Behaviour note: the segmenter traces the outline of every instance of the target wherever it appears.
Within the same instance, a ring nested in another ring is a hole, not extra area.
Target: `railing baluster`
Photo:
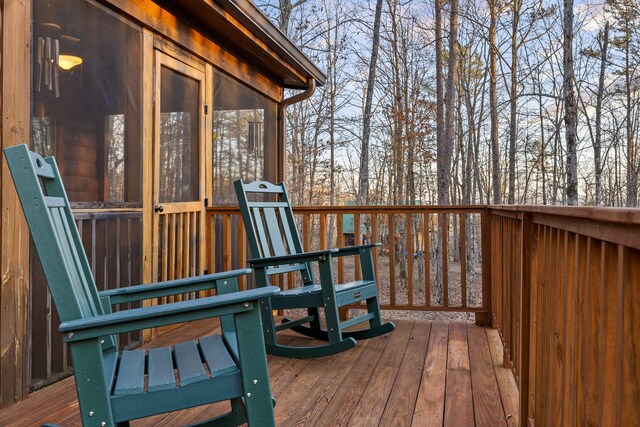
[[[336,214],[336,225],[337,231],[336,229],[337,241],[337,247],[340,248],[344,246],[343,223],[343,214]],[[344,283],[344,257],[340,257],[337,259],[338,271],[338,283]]]
[[[424,213],[422,216],[423,218],[423,231],[424,263],[425,285],[425,307],[429,307],[432,305],[431,296],[431,269],[430,246],[430,222],[428,213]]]
[[[378,227],[378,218],[376,213],[371,213],[371,243],[375,243],[379,242]],[[373,251],[374,264],[374,268],[377,279],[378,277],[378,267],[379,261],[380,249]]]
[[[181,278],[185,277],[184,266],[184,212],[176,213],[176,258],[176,278]],[[182,294],[173,296],[175,301],[182,301]]]
[[[235,217],[237,224],[238,239],[237,243],[238,247],[238,264],[237,268],[246,268],[247,264],[246,232],[241,218],[236,215]],[[247,277],[244,275],[239,278],[239,286],[240,290],[245,290],[248,288]]]
[[[411,213],[405,214],[406,240],[407,264],[407,281],[408,305],[413,308],[413,252],[414,254],[413,248],[412,217]]]
[[[231,269],[231,253],[232,249],[231,242],[231,214],[223,215],[223,228],[222,233],[223,243],[222,241],[223,252],[222,256],[223,258],[223,262],[222,269],[226,271]]]
[[[395,308],[396,302],[395,263],[395,250],[396,248],[395,241],[394,218],[394,214],[388,212],[388,245],[389,261],[389,265],[390,297],[390,305]]]
[[[115,242],[116,241],[115,247],[116,251],[115,259],[116,263],[116,272],[115,283],[116,289],[121,287],[121,244],[120,239],[121,241],[121,222],[120,218],[116,218],[116,233],[115,238],[116,236]],[[108,282],[106,284],[108,287]]]
[[[448,221],[447,214],[443,213],[441,216],[442,247],[442,277],[443,281],[442,285],[443,297],[443,307],[449,307],[449,302],[448,289],[449,285],[448,274],[449,274],[448,267]]]
[[[461,295],[462,307],[465,308],[468,306],[467,301],[467,274],[466,245],[466,214],[459,214],[460,226],[460,236],[459,238],[460,242],[459,249],[460,247],[461,279]]]
[[[109,245],[111,241],[109,234],[109,225],[110,221],[106,220],[108,221],[104,221],[103,236],[103,245],[102,243],[103,251],[103,286],[109,283],[109,276],[108,278],[109,270]]]
[[[184,259],[183,265],[184,277],[189,277],[194,275],[198,275],[196,271],[192,271],[191,266],[192,250],[191,252],[192,236],[193,236],[191,223],[192,225],[191,217],[196,214],[192,212],[186,212],[184,219],[184,233],[183,237]]]
[[[96,226],[97,228],[96,220],[91,218],[91,240],[92,244],[91,245],[91,268],[93,276],[96,277],[97,253],[97,238],[96,240],[97,233]]]
[[[358,245],[362,244],[361,234],[360,229],[361,226],[360,221],[360,213],[354,213],[354,245]],[[361,280],[361,272],[360,257],[354,257],[354,280]]]
[[[310,218],[311,214],[303,214],[303,250],[306,252],[310,251],[311,245],[311,233]]]
[[[320,233],[319,239],[320,237],[319,248],[320,250],[324,250],[327,249],[327,214],[325,213],[321,213],[320,216]]]

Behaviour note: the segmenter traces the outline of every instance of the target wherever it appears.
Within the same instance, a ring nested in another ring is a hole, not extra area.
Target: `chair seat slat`
[[[215,334],[203,337],[199,339],[200,348],[209,369],[212,378],[226,373],[237,371],[237,367],[233,359],[230,355],[220,335]]]
[[[144,387],[145,359],[145,354],[144,350],[134,350],[132,351],[124,351],[121,356],[114,392],[114,395],[126,395],[144,393]]]
[[[206,379],[206,374],[203,366],[203,362],[201,358],[197,347],[194,340],[174,345],[174,356],[179,377],[181,387],[190,384]]]
[[[150,349],[148,355],[148,392],[171,389],[176,387],[174,371],[174,365],[170,347],[163,347]]]

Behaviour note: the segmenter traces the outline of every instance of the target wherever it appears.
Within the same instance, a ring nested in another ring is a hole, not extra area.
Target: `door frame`
[[[143,184],[143,283],[157,282],[159,270],[158,256],[160,243],[158,233],[159,215],[153,211],[159,200],[159,141],[160,127],[159,118],[160,110],[161,70],[164,66],[198,81],[200,85],[198,102],[200,111],[198,131],[199,141],[199,179],[199,201],[200,211],[198,229],[202,232],[198,243],[197,274],[203,274],[207,262],[205,229],[206,221],[205,198],[210,197],[211,185],[207,178],[211,173],[209,163],[211,152],[211,138],[209,114],[205,114],[212,97],[212,66],[203,62],[199,62],[191,55],[181,52],[177,46],[167,50],[166,44],[160,42],[156,35],[145,29],[143,36],[143,122]],[[176,204],[162,203],[168,213],[177,209]],[[143,340],[148,340],[156,333],[145,331]],[[155,305],[157,301],[145,301],[143,305]]]

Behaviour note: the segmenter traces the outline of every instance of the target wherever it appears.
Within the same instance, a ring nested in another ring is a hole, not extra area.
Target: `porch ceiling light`
[[[83,63],[83,59],[77,56],[71,55],[65,55],[61,54],[58,58],[58,66],[64,70],[69,70]]]

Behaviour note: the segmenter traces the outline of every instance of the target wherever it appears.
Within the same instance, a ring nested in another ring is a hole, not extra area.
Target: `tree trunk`
[[[380,35],[380,28],[382,5],[382,0],[377,0],[376,5],[373,33],[373,37],[366,96],[365,105],[363,113],[363,128],[360,158],[359,177],[358,205],[366,205],[369,201],[369,149],[373,98],[376,76],[377,63]]]
[[[632,99],[633,83],[631,77],[632,72],[631,67],[633,67],[630,60],[631,38],[632,30],[627,28],[625,40],[625,75],[626,97],[626,134],[627,156],[627,194],[626,207],[634,207],[637,205],[638,189],[638,165],[636,164],[637,150],[634,143],[633,126],[633,108]]]
[[[510,103],[509,162],[508,169],[509,173],[508,180],[508,204],[514,204],[515,200],[516,150],[517,124],[517,77],[518,55],[518,30],[522,0],[513,0],[512,5],[512,23],[511,46],[511,69],[510,92]]]
[[[497,0],[488,0],[488,4],[490,9],[490,16],[489,37],[490,41],[489,52],[490,61],[489,65],[490,83],[490,105],[491,127],[491,147],[492,171],[493,203],[497,205],[502,204],[502,198],[500,188],[500,158],[498,134],[497,78],[496,64],[497,60],[496,32],[498,13],[498,7]]]
[[[458,16],[458,0],[451,0],[449,45],[449,50],[448,73],[446,87],[445,102],[446,108],[444,126],[444,135],[442,140],[437,149],[438,173],[438,205],[449,205],[449,192],[451,173],[451,162],[454,138],[455,91],[457,76],[456,68],[457,62],[457,38]]]
[[[565,123],[567,154],[566,175],[566,200],[568,205],[578,205],[578,199],[577,156],[577,104],[574,89],[574,80],[573,37],[573,0],[564,0],[564,31],[563,54],[563,69],[564,73],[563,90],[565,113]]]
[[[601,123],[602,111],[602,105],[604,89],[607,54],[609,38],[609,23],[606,22],[601,42],[601,55],[600,68],[595,117],[595,140],[593,145],[594,155],[595,192],[595,206],[602,206],[602,161],[601,157],[602,139],[602,127]]]
[[[447,84],[445,98],[445,103],[446,107],[444,125],[444,134],[437,148],[437,167],[438,205],[443,206],[449,205],[449,196],[451,173],[451,161],[454,138],[454,109],[456,80],[457,48],[458,4],[458,0],[451,0],[450,5],[449,54]],[[443,246],[442,235],[446,230],[442,229],[442,225],[443,213],[439,220],[438,245],[440,249],[438,256],[443,257],[448,256],[448,249]],[[436,285],[441,291],[443,286],[442,276],[436,278]],[[439,258],[440,266],[437,271],[442,275],[442,258]],[[442,291],[438,295],[438,302],[442,302]],[[438,1],[436,9],[441,5]],[[436,23],[439,21],[436,17]]]

